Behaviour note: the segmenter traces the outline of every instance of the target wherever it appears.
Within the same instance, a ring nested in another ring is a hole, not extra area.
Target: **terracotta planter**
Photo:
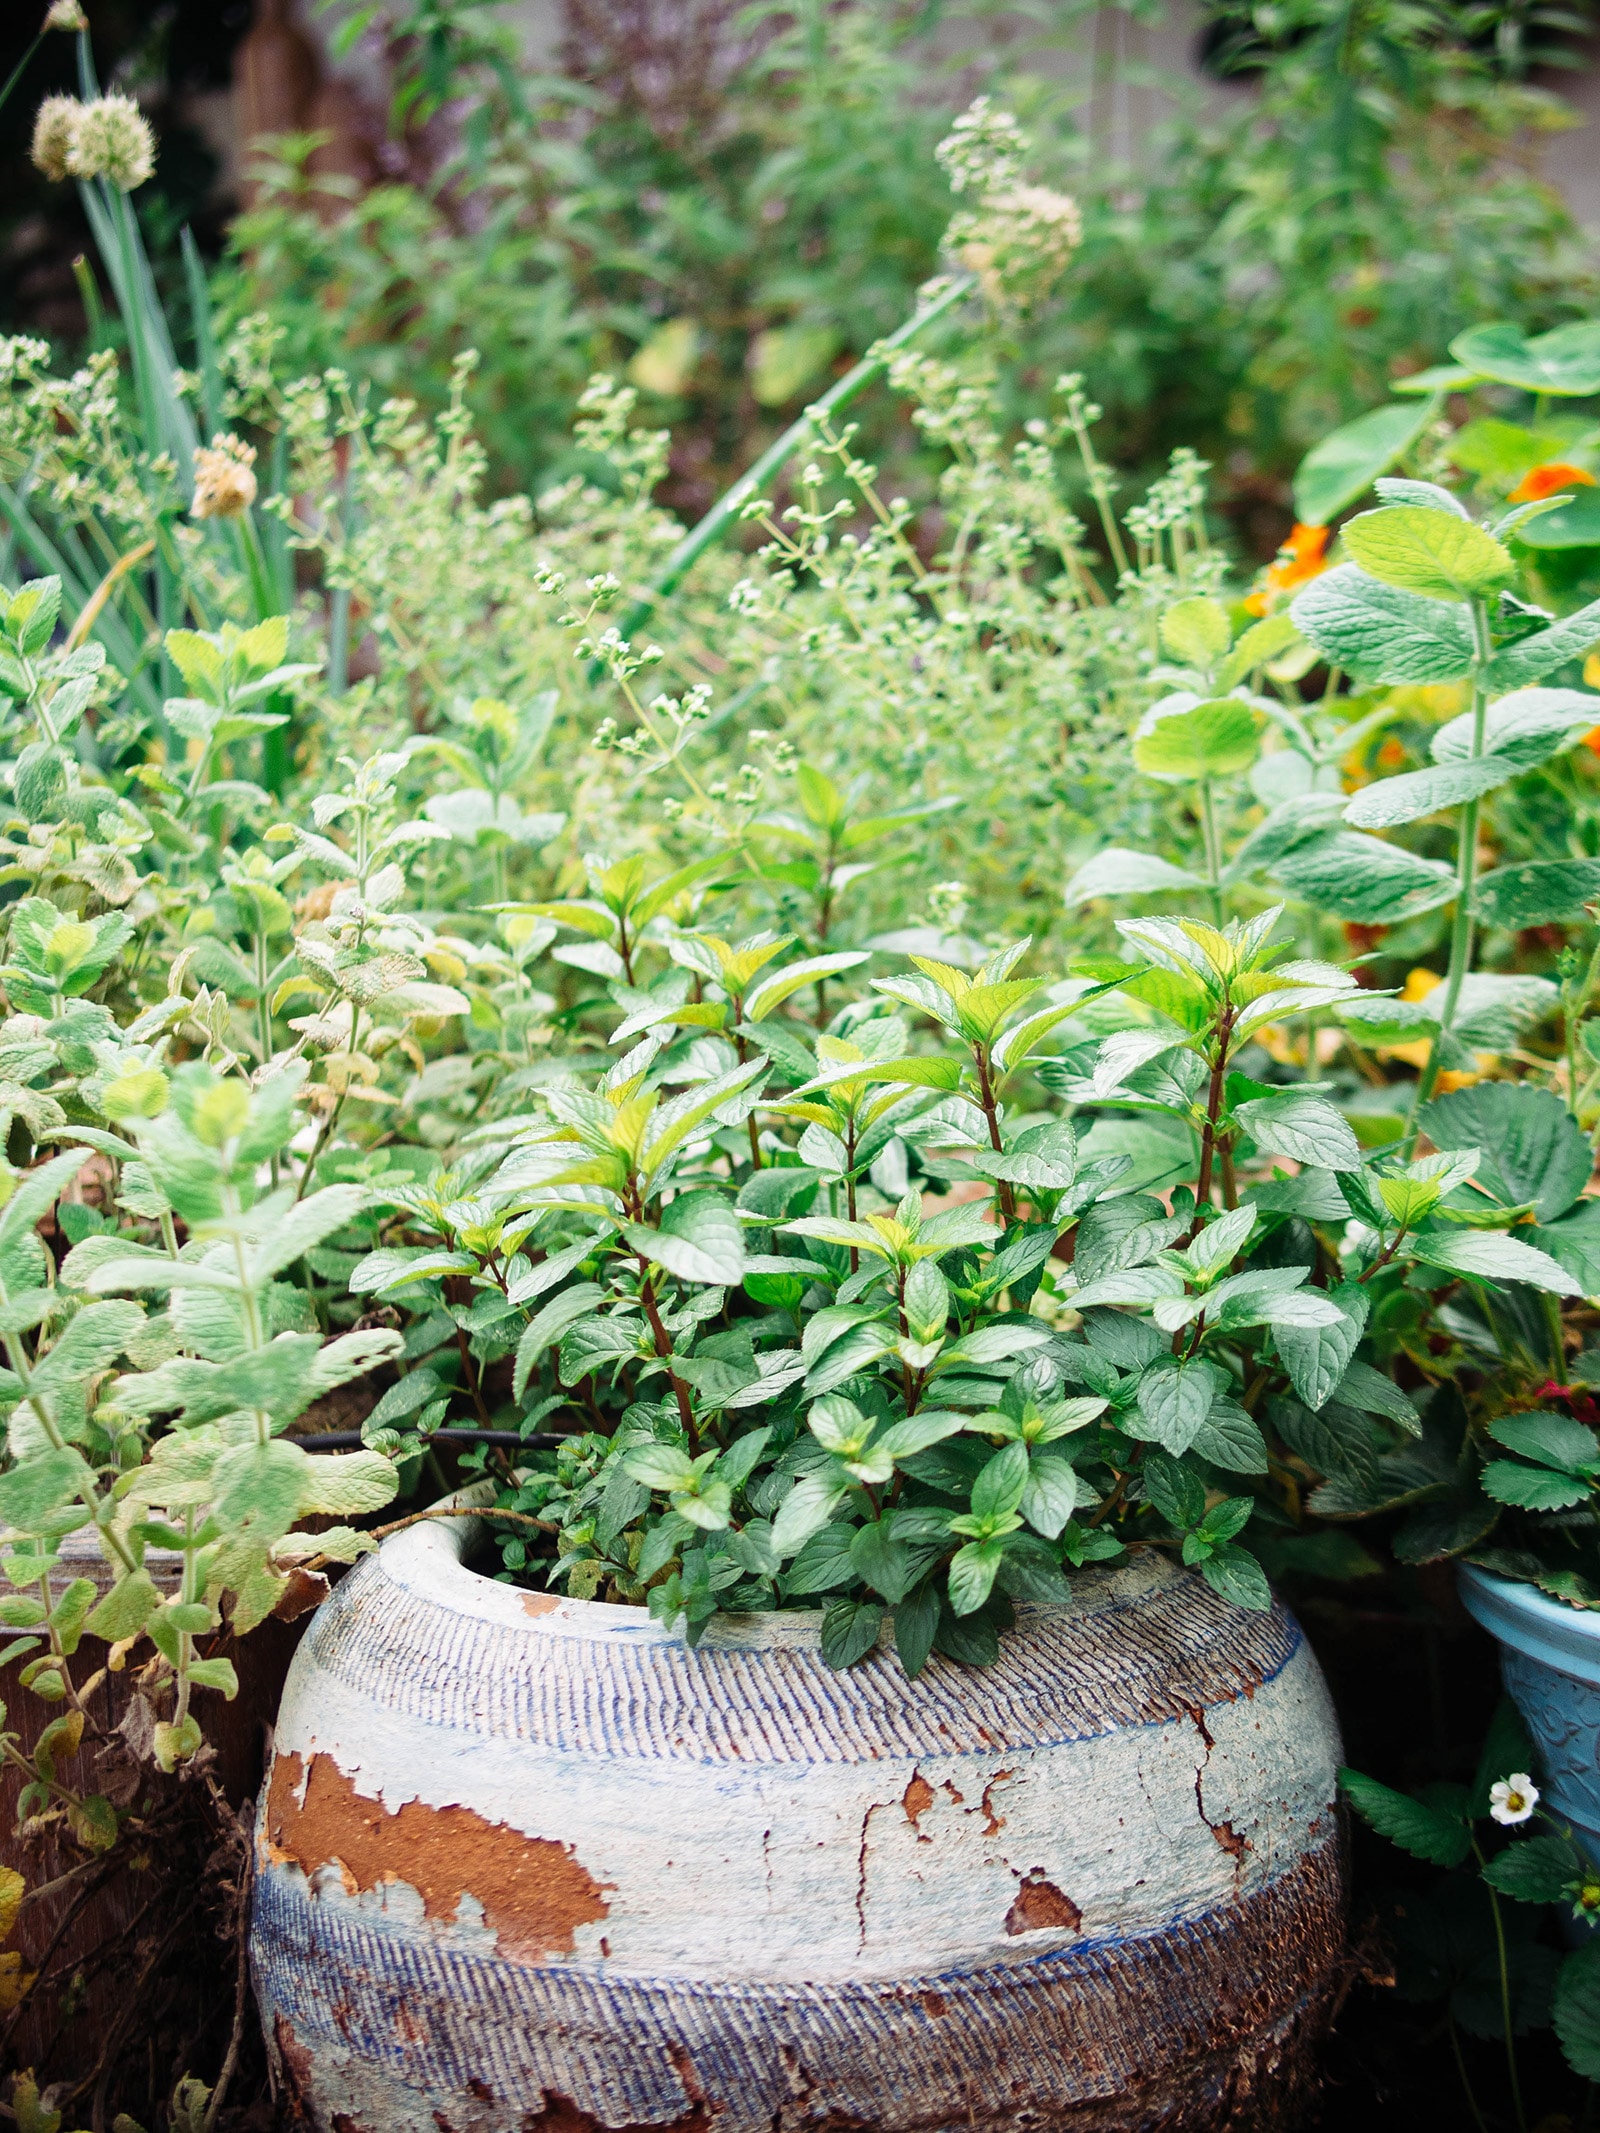
[[[1292,2123],[1342,1942],[1341,1870],[1333,1795],[1339,1741],[1320,1671],[1292,1617],[1242,1613],[1157,1556],[1077,1579],[1072,1606],[1025,1609],[996,1667],[979,1673],[938,1660],[911,1686],[887,1652],[842,1676],[821,1664],[814,1613],[725,1620],[693,1651],[638,1610],[524,1593],[463,1568],[466,1520],[411,1528],[344,1580],[302,1644],[289,1678],[260,1825],[253,1950],[259,2005],[290,2096],[327,2133],[569,2133],[601,2127],[772,2133],[772,2128],[1197,2127]]]

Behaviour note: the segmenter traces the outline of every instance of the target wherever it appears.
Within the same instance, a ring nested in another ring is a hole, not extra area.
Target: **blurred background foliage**
[[[537,489],[572,470],[570,415],[589,374],[625,373],[674,442],[660,501],[694,517],[799,409],[910,309],[951,209],[931,149],[976,90],[1002,96],[1034,133],[1036,174],[1079,197],[1086,237],[1062,303],[1011,336],[1003,389],[1019,412],[1060,370],[1081,370],[1106,413],[1101,448],[1130,477],[1147,480],[1182,442],[1213,462],[1217,500],[1249,555],[1270,555],[1289,520],[1287,476],[1312,438],[1382,397],[1392,375],[1437,361],[1452,333],[1485,316],[1545,327],[1592,310],[1597,288],[1590,248],[1537,163],[1540,138],[1570,122],[1556,68],[1581,56],[1590,18],[1561,8],[1413,0],[1224,0],[1197,24],[1210,93],[1139,56],[1164,27],[1161,4],[986,6],[823,0],[563,0],[555,44],[535,59],[494,0],[333,0],[323,14],[334,74],[280,0],[186,1],[110,0],[92,11],[100,75],[138,92],[161,128],[162,167],[138,201],[148,240],[178,293],[176,230],[194,225],[223,325],[270,309],[285,371],[340,366],[375,389],[444,407],[456,356],[479,351],[469,401],[497,492]],[[66,350],[110,332],[72,259],[85,245],[70,198],[36,183],[24,157],[33,93],[10,105],[0,143],[8,223],[2,325],[48,334]],[[921,496],[914,434],[881,410],[866,441]],[[32,64],[31,91],[71,86],[69,41],[51,38]],[[247,123],[271,136],[230,173],[225,149]],[[26,40],[13,28],[0,59],[8,68]]]

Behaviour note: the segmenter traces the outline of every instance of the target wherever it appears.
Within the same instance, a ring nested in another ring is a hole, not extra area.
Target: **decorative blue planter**
[[[1549,1598],[1530,1585],[1510,1581],[1468,1564],[1459,1569],[1460,1594],[1467,1609],[1501,1644],[1503,1680],[1544,1760],[1546,1805],[1567,1822],[1590,1857],[1600,1865],[1600,1613],[1580,1611]]]

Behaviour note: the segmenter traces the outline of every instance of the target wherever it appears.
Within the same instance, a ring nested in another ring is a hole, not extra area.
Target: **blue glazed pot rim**
[[[1542,1593],[1529,1584],[1508,1580],[1472,1564],[1458,1566],[1459,1593],[1468,1612],[1503,1644],[1579,1680],[1600,1686],[1600,1612],[1579,1611]]]

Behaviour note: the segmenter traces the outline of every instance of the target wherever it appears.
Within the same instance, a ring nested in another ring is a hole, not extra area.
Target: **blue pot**
[[[1600,1865],[1600,1613],[1577,1610],[1550,1598],[1529,1584],[1510,1581],[1471,1565],[1459,1567],[1459,1588],[1464,1605],[1501,1645],[1503,1679],[1543,1760],[1545,1805],[1568,1823],[1590,1858]]]

